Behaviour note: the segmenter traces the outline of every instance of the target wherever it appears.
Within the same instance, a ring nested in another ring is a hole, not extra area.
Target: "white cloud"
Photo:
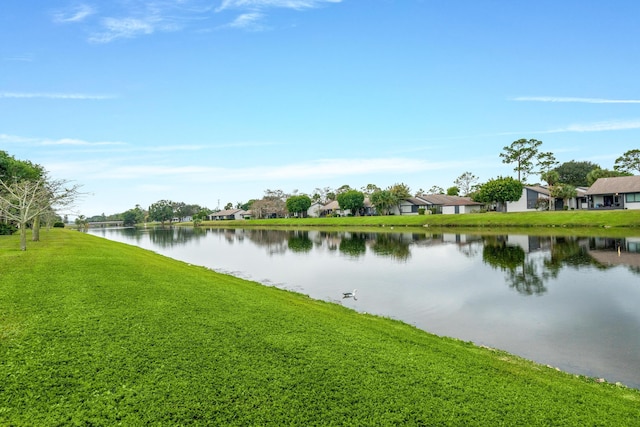
[[[134,18],[123,18],[119,19],[113,18],[106,18],[102,20],[104,31],[95,34],[89,38],[89,42],[100,43],[107,43],[116,39],[123,38],[132,38],[141,35],[152,34],[156,28],[152,21],[143,20]]]
[[[73,93],[32,93],[10,92],[0,92],[0,98],[12,98],[27,99],[31,98],[60,99],[83,100],[101,100],[118,98],[114,95],[91,94]]]
[[[640,120],[633,120],[629,121],[607,121],[583,124],[573,124],[563,128],[547,131],[548,133],[569,132],[590,132],[611,131],[640,129]]]
[[[286,8],[298,10],[318,7],[325,3],[339,3],[343,0],[223,0],[220,6],[217,10],[220,11],[233,8],[236,9],[249,9],[272,8]]]
[[[95,11],[92,7],[88,5],[83,4],[68,10],[62,11],[57,13],[53,15],[54,22],[61,23],[71,23],[80,22],[84,20],[95,13]]]
[[[88,41],[92,43],[108,43],[120,39],[129,39],[161,32],[176,31],[190,26],[195,22],[202,22],[212,19],[211,11],[220,12],[230,10],[239,11],[239,16],[224,25],[206,25],[210,28],[233,28],[254,31],[267,29],[259,23],[265,16],[265,10],[274,8],[300,10],[316,8],[326,4],[339,3],[343,0],[223,0],[217,8],[208,0],[128,0],[109,5],[117,8],[112,15],[104,15],[90,21],[88,18],[97,14],[97,10],[88,5],[84,4],[58,12],[52,17],[56,23],[76,23],[86,21],[95,27],[89,29]]]
[[[603,104],[640,104],[640,100],[628,99],[630,100],[618,99],[587,98],[573,97],[517,97],[512,99],[515,101],[548,102],[553,103],[580,103]]]
[[[108,141],[102,142],[90,142],[82,140],[69,138],[54,139],[26,137],[4,134],[0,134],[0,142],[18,144],[26,144],[34,146],[68,146],[85,147],[108,146],[123,146],[128,144],[122,142],[112,142]]]
[[[89,142],[81,140],[68,138],[62,138],[64,139],[52,140],[41,140],[40,145],[46,146],[50,145],[59,146],[78,146],[87,147],[104,146],[123,145],[127,145],[122,142]]]
[[[230,23],[221,27],[223,27],[252,30],[256,31],[263,30],[265,27],[259,24],[259,20],[260,22],[264,16],[262,13],[256,12],[240,14],[235,20]]]

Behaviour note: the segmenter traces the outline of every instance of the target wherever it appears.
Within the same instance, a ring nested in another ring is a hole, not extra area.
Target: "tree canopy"
[[[634,173],[640,173],[640,149],[633,149],[627,151],[621,156],[616,159],[614,166],[614,170],[633,174]]]
[[[466,171],[458,177],[454,182],[455,186],[459,188],[459,193],[464,196],[467,196],[471,194],[476,183],[478,182],[479,178],[469,171]]]
[[[173,218],[174,214],[174,210],[172,201],[167,200],[161,200],[149,206],[149,220],[161,222],[161,225],[164,226],[164,222],[169,221]]]
[[[515,164],[514,171],[517,171],[517,180],[521,182],[525,182],[527,176],[533,172],[534,165],[533,160],[537,158],[542,141],[534,139],[520,139],[503,148],[504,152],[500,154],[503,163],[510,164]]]
[[[286,206],[288,211],[299,216],[306,216],[306,213],[312,203],[312,201],[310,197],[306,195],[296,195],[289,197],[286,201]]]
[[[572,160],[561,164],[561,165],[555,168],[555,170],[559,175],[558,181],[562,183],[569,184],[575,187],[583,187],[589,186],[587,176],[592,170],[601,168],[597,164],[587,161],[578,161]]]
[[[496,203],[502,205],[507,202],[519,200],[522,194],[524,185],[519,181],[511,177],[497,177],[499,178],[489,180],[485,184],[481,185],[478,191],[474,195],[474,200],[483,203]]]
[[[345,192],[344,192],[337,195],[337,200],[341,209],[345,210],[349,209],[353,215],[358,215],[360,210],[364,207],[364,193],[356,190],[350,190]]]
[[[388,215],[391,209],[396,203],[394,196],[391,191],[387,189],[388,190],[381,190],[373,192],[370,196],[370,200],[372,205],[374,205],[379,215]]]

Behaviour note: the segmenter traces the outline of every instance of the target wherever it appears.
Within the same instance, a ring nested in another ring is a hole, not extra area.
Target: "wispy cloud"
[[[4,134],[0,134],[0,142],[18,144],[28,144],[34,146],[64,146],[87,147],[121,146],[126,146],[127,144],[123,142],[114,142],[110,141],[96,142],[91,142],[77,139],[69,138],[54,139],[42,138],[26,137]]]
[[[219,11],[227,9],[247,9],[270,8],[287,8],[297,10],[319,7],[323,4],[330,3],[339,3],[343,0],[223,0],[220,6],[217,10]]]
[[[53,21],[59,24],[71,24],[86,23],[82,26],[89,31],[88,42],[102,45],[117,40],[134,38],[163,32],[176,31],[193,26],[195,22],[205,24],[207,29],[220,28],[230,28],[251,31],[262,31],[270,28],[261,23],[266,19],[268,10],[275,9],[305,10],[342,2],[342,0],[222,0],[217,8],[209,0],[129,0],[110,4],[110,13],[100,15],[97,10],[86,4],[56,12],[53,16]],[[216,18],[224,24],[210,24]],[[238,14],[234,17],[228,13]]]
[[[616,120],[577,124],[571,124],[567,126],[553,129],[529,131],[514,131],[497,133],[498,136],[515,135],[544,134],[548,134],[572,132],[593,132],[614,131],[618,131],[640,129],[640,119],[636,119],[634,120]]]
[[[18,55],[3,57],[2,59],[3,61],[22,62],[31,62],[35,59],[33,59],[33,55],[29,54],[24,54],[22,55]]]
[[[133,38],[140,35],[152,34],[156,29],[157,19],[148,18],[142,19],[128,17],[119,19],[115,18],[106,18],[102,20],[102,24],[103,30],[92,35],[89,39],[90,42],[97,43],[107,43],[119,38]]]
[[[568,97],[517,97],[512,99],[513,101],[530,102],[537,102],[560,103],[577,103],[600,104],[640,104],[640,100],[630,99],[614,99],[592,98]]]
[[[52,140],[44,140],[40,141],[40,145],[45,146],[65,146],[88,147],[114,146],[122,146],[127,144],[123,142],[90,142],[82,140],[67,138]]]
[[[339,3],[343,0],[223,0],[221,4],[216,10],[216,12],[221,12],[229,10],[237,10],[244,11],[231,22],[219,28],[232,28],[253,31],[260,31],[269,28],[259,23],[266,18],[266,10],[276,8],[298,10],[317,8],[328,3]]]
[[[608,121],[580,124],[573,124],[563,128],[546,131],[546,133],[573,132],[590,132],[613,131],[625,130],[640,129],[640,119],[636,120],[622,121]]]
[[[95,11],[90,5],[82,4],[75,7],[62,11],[55,13],[53,17],[54,22],[61,23],[74,23],[83,21],[87,18],[95,13]]]
[[[257,12],[252,12],[239,15],[235,20],[227,24],[222,26],[221,28],[232,28],[248,30],[257,31],[265,30],[265,26],[260,24],[260,22],[263,18],[264,14]]]
[[[93,94],[71,93],[33,93],[11,92],[0,92],[0,98],[16,98],[27,99],[31,98],[60,99],[83,100],[101,100],[118,98],[116,95]]]

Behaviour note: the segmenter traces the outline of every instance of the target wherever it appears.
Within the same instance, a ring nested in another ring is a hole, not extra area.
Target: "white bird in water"
[[[357,289],[354,289],[353,292],[347,292],[343,293],[343,299],[346,298],[353,298],[356,300],[357,300],[356,295]]]

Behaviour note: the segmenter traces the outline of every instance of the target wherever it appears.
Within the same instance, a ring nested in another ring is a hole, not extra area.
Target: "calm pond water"
[[[573,237],[538,237],[523,235],[484,236],[480,235],[298,231],[243,229],[198,229],[178,227],[173,229],[91,229],[92,234],[146,248],[167,256],[272,286],[303,293],[315,298],[335,302],[359,311],[395,318],[430,332],[504,350],[569,372],[602,378],[640,389],[640,238],[617,239]],[[342,298],[343,293],[357,289],[356,298]]]

